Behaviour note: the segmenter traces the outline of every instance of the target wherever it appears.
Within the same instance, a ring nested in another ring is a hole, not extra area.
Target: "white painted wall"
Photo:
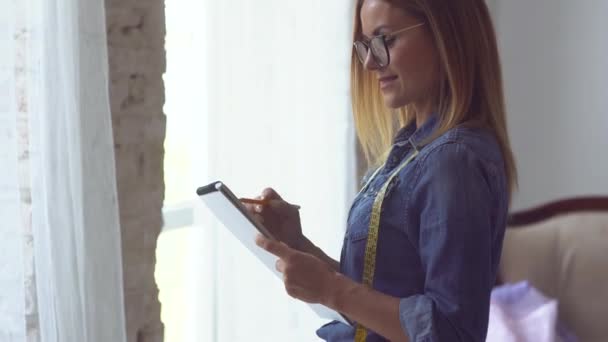
[[[513,209],[518,209],[569,196],[596,194],[608,195],[608,1],[604,0],[495,0],[492,4],[502,57],[511,141],[517,159],[520,179],[520,188],[514,198]]]

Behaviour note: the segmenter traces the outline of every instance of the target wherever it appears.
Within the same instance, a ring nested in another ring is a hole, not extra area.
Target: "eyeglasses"
[[[369,51],[371,50],[373,60],[379,68],[383,68],[389,65],[390,61],[390,56],[387,44],[387,39],[391,39],[396,35],[421,26],[425,23],[420,23],[415,25],[404,28],[391,33],[375,36],[369,42],[361,41],[354,41],[354,48],[361,63],[364,64],[368,56]]]

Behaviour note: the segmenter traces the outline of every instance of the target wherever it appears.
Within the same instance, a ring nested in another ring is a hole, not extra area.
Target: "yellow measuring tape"
[[[388,187],[395,176],[417,156],[419,152],[416,148],[413,154],[408,158],[392,172],[378,193],[374,200],[369,226],[368,238],[366,244],[364,264],[364,268],[362,278],[362,283],[368,287],[372,287],[376,263],[376,256],[380,219],[382,205]],[[360,324],[357,324],[355,338],[355,342],[365,342],[367,334],[367,329]],[[372,175],[367,183],[362,189],[363,192],[375,177],[382,167],[381,167]]]

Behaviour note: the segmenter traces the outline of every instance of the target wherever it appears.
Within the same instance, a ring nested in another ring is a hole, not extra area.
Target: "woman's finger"
[[[258,223],[263,224],[264,222],[264,217],[262,215],[255,213],[252,214],[252,215],[255,221],[256,220]]]
[[[280,212],[287,212],[296,211],[300,209],[300,206],[292,204],[289,203],[283,200],[273,200],[269,201],[269,207],[274,210]]]
[[[275,265],[276,270],[284,274],[285,270],[285,263],[282,259],[278,259]]]
[[[276,240],[272,240],[267,238],[260,234],[257,234],[255,241],[256,245],[264,249],[270,253],[282,259],[286,259],[290,257],[294,254],[294,250],[289,247],[285,244]]]
[[[249,212],[253,213],[254,211],[254,206],[252,204],[241,202],[248,212]]]
[[[280,200],[282,199],[280,195],[272,188],[267,188],[263,190],[262,193],[261,197],[264,199],[273,200]]]

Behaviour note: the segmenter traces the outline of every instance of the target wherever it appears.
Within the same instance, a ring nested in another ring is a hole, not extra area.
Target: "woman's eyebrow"
[[[383,25],[376,27],[372,33],[373,36],[376,36],[381,35],[383,30],[387,30],[389,29],[389,25]],[[365,39],[369,40],[371,38],[362,33],[362,37]]]

